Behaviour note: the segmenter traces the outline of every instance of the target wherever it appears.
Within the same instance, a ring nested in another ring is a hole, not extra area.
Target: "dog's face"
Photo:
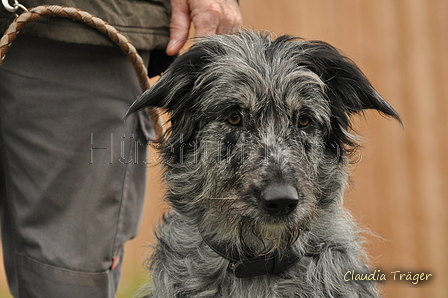
[[[201,232],[225,240],[239,243],[244,250],[262,253],[275,247],[286,247],[296,240],[301,230],[306,229],[316,216],[340,202],[346,180],[346,155],[355,144],[350,132],[349,116],[367,109],[376,109],[386,115],[400,119],[393,108],[381,98],[356,66],[331,46],[323,42],[301,40],[286,36],[271,40],[268,36],[247,32],[233,35],[213,37],[201,40],[187,53],[179,57],[155,85],[132,105],[130,112],[146,106],[159,106],[171,113],[171,129],[162,150],[169,192],[167,198],[175,209],[200,228]]]

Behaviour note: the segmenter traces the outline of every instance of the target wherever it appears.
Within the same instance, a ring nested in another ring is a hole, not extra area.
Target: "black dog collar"
[[[249,258],[245,257],[241,257],[238,253],[227,251],[224,245],[213,243],[207,237],[203,237],[205,242],[212,250],[225,259],[229,260],[228,271],[232,273],[239,278],[246,278],[267,275],[277,275],[283,272],[292,266],[298,261],[300,257],[292,252],[291,250],[282,255],[276,252],[271,253],[263,256]]]

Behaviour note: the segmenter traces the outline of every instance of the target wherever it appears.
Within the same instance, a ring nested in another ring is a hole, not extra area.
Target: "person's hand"
[[[200,37],[217,34],[223,34],[230,33],[242,25],[242,19],[238,4],[236,0],[171,0],[172,12],[170,26],[170,41],[165,52],[169,55],[176,55],[185,43],[188,37],[191,22],[194,24],[196,37]]]

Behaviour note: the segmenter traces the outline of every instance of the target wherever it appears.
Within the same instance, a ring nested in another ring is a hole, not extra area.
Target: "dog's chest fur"
[[[251,278],[238,278],[228,272],[229,261],[216,254],[204,241],[197,229],[183,219],[182,216],[173,211],[166,215],[158,233],[159,241],[152,259],[152,277],[165,286],[149,287],[150,297],[213,297],[217,298],[238,297],[244,298],[327,297],[376,297],[375,283],[365,281],[354,283],[343,282],[344,275],[347,271],[354,270],[365,273],[367,269],[359,259],[358,252],[360,248],[358,243],[357,232],[347,233],[336,242],[328,243],[328,239],[340,229],[346,229],[348,224],[354,228],[353,224],[344,220],[332,221],[332,225],[327,231],[326,235],[322,234],[322,227],[317,226],[313,227],[296,242],[294,249],[304,255],[294,266],[278,276],[267,275]],[[301,247],[304,243],[313,243],[313,246]],[[318,232],[320,237],[315,237]],[[327,221],[322,217],[323,222]]]

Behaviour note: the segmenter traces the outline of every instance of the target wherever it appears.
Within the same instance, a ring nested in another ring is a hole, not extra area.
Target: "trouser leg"
[[[135,235],[139,224],[144,195],[146,142],[143,137],[136,117],[132,116],[124,122],[122,118],[128,107],[141,92],[132,65],[118,49],[61,43],[33,37],[20,35],[13,44],[0,70],[0,133],[2,168],[2,190],[1,205],[4,260],[11,291],[15,297],[75,298],[86,297],[114,297],[120,273],[123,243]]]

